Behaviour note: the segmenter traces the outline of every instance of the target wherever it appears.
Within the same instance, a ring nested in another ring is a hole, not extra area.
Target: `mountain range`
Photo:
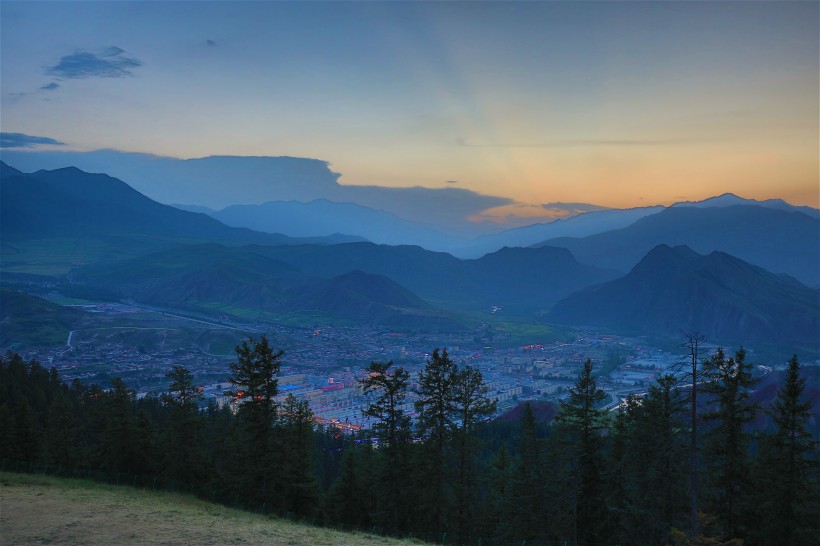
[[[73,167],[25,174],[0,161],[0,196],[3,214],[0,223],[4,242],[60,237],[103,238],[121,237],[204,241],[218,241],[228,243],[261,243],[265,244],[318,243],[358,240],[352,237],[296,239],[279,234],[262,233],[244,228],[229,227],[205,214],[188,212],[153,201],[121,181],[104,174],[90,174]]]
[[[759,204],[728,195],[704,202],[659,209],[599,210],[561,221],[509,231],[519,242],[468,260],[415,245],[379,245],[349,236],[303,239],[228,226],[210,216],[157,203],[115,178],[68,168],[26,174],[0,162],[0,195],[4,284],[14,275],[25,275],[37,282],[63,283],[64,289],[219,315],[226,314],[243,320],[318,319],[381,324],[388,327],[439,330],[469,327],[463,317],[503,316],[556,323],[601,326],[615,331],[677,336],[681,329],[695,329],[715,339],[759,340],[817,347],[819,266],[818,220],[812,213],[776,200]],[[587,236],[553,238],[532,247],[520,246],[529,239],[551,233],[583,233]],[[311,205],[333,211],[338,204],[319,201]],[[295,206],[290,220],[308,225]],[[351,226],[361,207],[349,203]]]
[[[666,244],[672,246],[685,245],[700,253],[722,251],[773,272],[789,274],[809,286],[816,287],[820,284],[820,221],[793,208],[783,209],[745,204],[710,207],[671,207],[640,219],[626,227],[581,238],[554,238],[540,244],[569,249],[579,261],[625,272],[631,270],[655,245]]]
[[[577,292],[555,305],[548,315],[548,320],[560,323],[601,327],[640,335],[679,336],[682,331],[702,333],[710,339],[744,342],[779,340],[797,347],[816,347],[820,341],[820,307],[818,303],[818,292],[784,275],[776,275],[722,252],[702,255],[685,246],[659,245],[648,253],[627,275],[609,282]]]

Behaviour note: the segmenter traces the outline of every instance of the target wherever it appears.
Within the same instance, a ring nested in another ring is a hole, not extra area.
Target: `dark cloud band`
[[[125,51],[118,47],[112,46],[98,53],[84,52],[79,52],[62,57],[59,63],[46,69],[46,74],[68,79],[79,79],[95,77],[106,77],[119,78],[133,75],[132,70],[143,65],[141,61],[135,58],[127,56]]]
[[[28,135],[20,133],[10,133],[4,132],[0,134],[0,148],[32,148],[41,145],[63,145],[64,143],[58,141],[50,138]]]

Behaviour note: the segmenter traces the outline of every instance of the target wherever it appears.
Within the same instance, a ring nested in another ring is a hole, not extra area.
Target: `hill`
[[[64,269],[94,260],[110,260],[115,257],[132,256],[184,243],[201,242],[218,242],[226,244],[247,244],[252,243],[273,245],[314,243],[319,244],[353,240],[337,236],[330,238],[295,239],[281,235],[256,232],[248,229],[229,227],[204,214],[185,211],[153,201],[119,180],[103,174],[91,174],[72,167],[25,175],[0,161],[0,233],[2,231],[4,259],[9,256],[14,265],[50,260],[56,270],[62,265]]]
[[[324,247],[302,245],[272,248],[259,248],[258,252],[267,253],[310,274],[325,277],[331,277],[358,270],[368,273],[387,276],[426,300],[438,305],[462,309],[485,310],[493,306],[503,307],[510,313],[529,313],[552,306],[555,302],[581,288],[615,278],[617,272],[579,263],[570,253],[563,249],[547,248],[529,249],[521,248],[505,248],[476,260],[460,260],[449,254],[428,251],[416,246],[389,246],[364,243],[350,243]]]
[[[413,293],[383,275],[375,275],[356,270],[328,280],[323,280],[301,287],[298,294],[282,307],[286,310],[293,312],[316,312],[330,316],[343,318],[362,323],[385,325],[415,330],[422,329],[426,331],[451,331],[462,326],[446,312],[436,309]]]
[[[419,544],[419,541],[401,540],[356,532],[347,533],[241,511],[197,499],[192,496],[101,484],[82,480],[73,480],[42,476],[1,473],[0,478],[0,526],[3,544],[155,544],[184,545],[188,544],[217,545],[242,543],[279,545],[292,544],[336,545],[341,544]]]
[[[317,314],[330,319],[427,329],[434,326],[451,329],[459,326],[457,322],[388,278],[361,272],[352,272],[330,279],[304,273],[298,268],[261,251],[266,247],[232,247],[214,244],[181,247],[107,264],[96,265],[79,269],[72,274],[72,283],[110,291],[119,297],[159,306],[192,310],[213,314],[227,314],[245,320],[261,320],[282,319],[290,315],[312,317]]]
[[[668,336],[679,336],[681,330],[701,332],[711,340],[792,344],[794,350],[805,347],[817,352],[820,335],[820,304],[817,292],[786,276],[776,275],[722,252],[701,255],[684,246],[672,247],[660,245],[646,255],[628,275],[610,282],[578,292],[558,303],[548,315],[548,320],[559,323],[599,326],[626,333]]]
[[[230,226],[243,227],[269,233],[281,233],[296,237],[318,237],[338,233],[350,234],[380,244],[418,244],[425,248],[448,251],[464,245],[468,240],[447,234],[424,224],[400,218],[390,213],[352,203],[340,203],[318,198],[307,203],[295,201],[275,201],[257,205],[234,205],[218,211],[212,211],[209,215]]]
[[[551,239],[541,244],[569,249],[579,261],[607,268],[629,271],[653,248],[661,244],[672,246],[685,245],[700,253],[721,251],[773,272],[790,274],[808,286],[815,287],[820,283],[820,220],[797,211],[750,205],[736,205],[723,207],[694,207],[690,206],[672,207],[638,220],[630,226],[581,238],[563,238]]]
[[[70,331],[78,326],[86,317],[86,313],[78,310],[58,305],[28,294],[5,288],[0,288],[0,323],[2,327],[0,331],[0,346],[6,347],[39,345],[61,345],[65,343]]]

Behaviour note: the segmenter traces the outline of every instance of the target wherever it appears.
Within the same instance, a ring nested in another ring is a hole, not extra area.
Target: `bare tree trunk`
[[[698,506],[697,484],[698,482],[697,447],[697,393],[698,375],[697,368],[699,356],[699,344],[704,341],[705,337],[699,334],[693,333],[685,333],[687,340],[686,345],[690,350],[691,364],[692,392],[691,397],[691,429],[690,452],[690,498],[691,536],[693,540],[699,533]]]

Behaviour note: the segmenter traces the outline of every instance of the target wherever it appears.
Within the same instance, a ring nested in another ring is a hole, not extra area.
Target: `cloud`
[[[464,136],[457,138],[457,145],[461,147],[478,148],[549,148],[572,147],[592,147],[596,146],[611,147],[638,146],[663,146],[698,143],[703,140],[673,139],[573,139],[551,140],[540,143],[527,143],[517,144],[495,143],[470,143]]]
[[[64,143],[50,138],[28,135],[20,133],[12,133],[2,132],[0,135],[0,148],[32,148],[41,145],[64,145]]]
[[[587,212],[607,210],[611,209],[608,207],[585,203],[568,203],[556,202],[554,203],[550,203],[542,204],[541,207],[546,210],[553,212],[564,212],[569,214],[570,216]]]
[[[67,79],[81,79],[93,77],[108,77],[119,78],[133,75],[131,70],[144,65],[140,60],[126,55],[124,50],[115,46],[111,46],[97,53],[85,52],[79,52],[62,57],[59,63],[46,69],[45,73]]]
[[[40,87],[40,90],[44,90],[49,91],[58,89],[61,86],[57,83],[55,82],[51,82],[49,83],[44,85]]]

